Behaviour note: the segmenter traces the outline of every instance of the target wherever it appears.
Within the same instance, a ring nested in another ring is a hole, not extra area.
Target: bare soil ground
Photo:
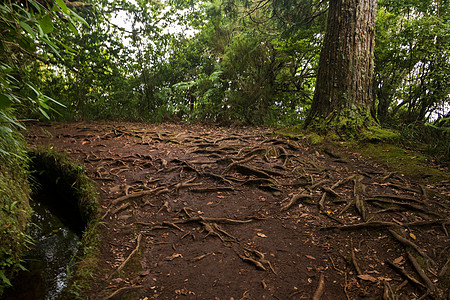
[[[85,165],[91,178],[97,182],[102,208],[100,272],[92,279],[92,289],[86,293],[87,299],[426,299],[449,299],[449,240],[447,231],[449,220],[449,182],[437,184],[418,183],[401,174],[365,160],[357,154],[337,149],[312,147],[304,142],[276,136],[270,130],[254,128],[229,128],[195,125],[80,122],[32,125],[26,133],[29,145],[49,145],[68,152],[69,156]]]

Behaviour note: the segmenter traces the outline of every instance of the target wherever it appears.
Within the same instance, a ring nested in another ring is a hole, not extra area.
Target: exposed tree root
[[[434,292],[436,291],[436,287],[435,286],[431,281],[415,258],[411,253],[412,252],[408,251],[407,250],[408,258],[414,267],[414,268],[418,274],[422,279],[429,290],[429,291]]]
[[[421,206],[409,203],[406,203],[398,201],[391,200],[387,200],[380,198],[368,198],[364,200],[370,202],[377,202],[384,203],[392,205],[396,205],[404,208],[407,210],[413,210],[421,212],[428,215],[434,215],[432,216],[442,217],[439,214],[432,212],[425,208]]]
[[[140,246],[142,235],[143,234],[139,234],[137,238],[136,246],[135,248],[129,255],[116,270],[118,272],[120,272],[125,266],[135,253],[138,252]]]
[[[320,300],[324,292],[325,284],[325,278],[323,273],[320,273],[319,281],[318,286],[312,298],[312,300]]]
[[[190,189],[191,192],[198,193],[209,193],[227,191],[235,191],[235,189],[234,187],[222,186],[216,186],[218,187],[202,188],[194,188]]]
[[[168,191],[165,186],[161,186],[151,190],[146,190],[130,194],[126,195],[123,196],[115,199],[110,202],[112,206],[116,205],[121,202],[132,199],[141,197],[146,195],[161,194],[162,191]]]
[[[271,262],[266,259],[265,260],[265,255],[261,252],[257,250],[248,248],[247,247],[243,247],[244,253],[244,255],[237,253],[238,256],[245,262],[253,264],[256,268],[260,270],[267,271],[267,266],[276,276],[277,274],[270,263]],[[253,256],[255,258],[252,258],[252,254]]]
[[[394,227],[402,226],[406,228],[407,227],[422,226],[427,226],[440,224],[444,224],[450,221],[447,219],[438,219],[434,220],[402,223],[387,222],[379,221],[372,221],[364,223],[351,224],[347,225],[339,226],[334,226],[324,227],[320,229],[323,230],[336,229],[343,230],[355,230],[364,228],[369,229],[373,228]]]
[[[135,285],[137,286],[123,287],[117,290],[108,296],[104,298],[103,299],[103,300],[107,300],[115,298],[115,296],[119,295],[122,292],[127,290],[131,290],[138,289],[143,287],[143,285]]]
[[[418,287],[425,288],[425,286],[418,280],[411,275],[406,272],[403,268],[397,265],[390,261],[386,261],[387,264],[399,274],[410,282]]]
[[[425,258],[431,263],[435,266],[436,264],[426,253],[425,251],[416,244],[409,240],[403,237],[395,231],[393,229],[389,229],[389,232],[401,243],[406,246],[412,247],[414,249],[421,255]]]
[[[267,172],[260,170],[241,164],[235,164],[233,167],[235,170],[245,175],[253,175],[257,177],[264,178],[268,178],[273,179]]]
[[[222,224],[243,224],[248,223],[254,221],[254,219],[243,220],[239,220],[224,218],[220,218],[200,217],[189,217],[189,219],[177,221],[173,222],[176,224],[183,224],[195,222],[212,222]]]
[[[288,202],[288,203],[283,206],[282,205],[281,211],[285,211],[289,209],[299,201],[299,200],[304,199],[312,199],[313,197],[312,195],[306,194],[295,194],[297,195],[293,195],[292,197]]]
[[[356,256],[354,252],[353,242],[352,240],[350,247],[351,245],[351,257],[352,263],[356,271],[357,275],[362,275],[362,273],[356,258]]]
[[[363,199],[358,196],[360,195],[356,195],[355,202],[355,203],[357,210],[361,216],[364,221],[367,222],[368,220],[368,216],[367,209],[364,203],[364,200],[361,200]]]

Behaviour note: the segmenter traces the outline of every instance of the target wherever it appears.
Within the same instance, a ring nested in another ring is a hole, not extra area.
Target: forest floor
[[[80,123],[52,123],[30,126],[26,134],[29,145],[48,145],[67,152],[71,158],[85,165],[91,178],[97,182],[101,205],[101,259],[98,273],[93,277],[88,299],[381,299],[448,299],[449,293],[449,181],[427,183],[425,179],[417,181],[343,148],[310,146],[304,141],[279,136],[269,129],[253,128],[230,128],[196,125],[84,122]]]

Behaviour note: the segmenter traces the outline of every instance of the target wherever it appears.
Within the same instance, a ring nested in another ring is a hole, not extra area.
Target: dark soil
[[[331,148],[315,148],[304,142],[280,137],[265,129],[163,124],[93,123],[54,123],[31,126],[26,134],[30,145],[48,145],[67,152],[72,158],[86,165],[90,177],[97,182],[102,207],[101,246],[101,261],[99,272],[92,280],[92,289],[85,293],[87,299],[381,299],[447,299],[449,291],[449,240],[448,236],[449,210],[448,181],[437,185],[416,182],[401,174],[365,160],[357,154]]]

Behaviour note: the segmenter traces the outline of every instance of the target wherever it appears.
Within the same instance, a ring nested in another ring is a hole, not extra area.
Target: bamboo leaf
[[[23,22],[19,22],[19,25],[35,39],[36,38],[36,34],[35,32],[27,23]]]
[[[10,99],[4,94],[0,94],[0,109],[5,109],[10,107],[12,103]]]
[[[66,5],[63,0],[55,0],[56,2],[62,10],[63,12],[67,14],[69,11],[68,7]]]
[[[39,24],[42,29],[45,35],[46,34],[51,33],[54,29],[52,21],[49,15],[47,14],[46,14],[39,20]]]

